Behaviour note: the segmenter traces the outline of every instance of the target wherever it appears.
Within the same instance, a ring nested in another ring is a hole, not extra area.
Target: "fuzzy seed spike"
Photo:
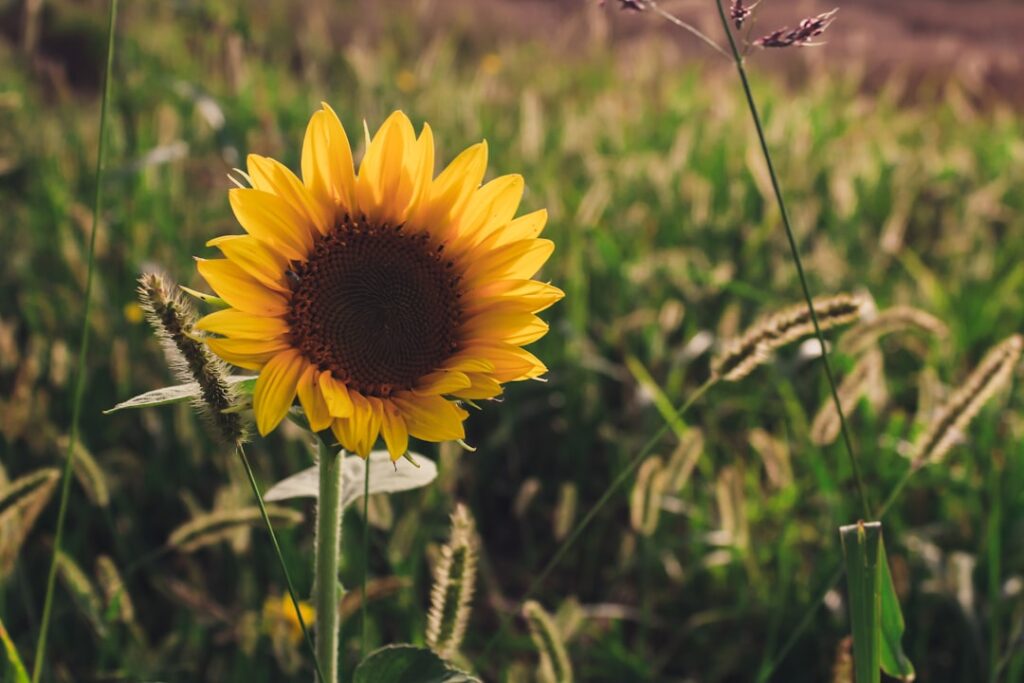
[[[573,683],[573,671],[561,636],[556,627],[552,618],[538,602],[530,600],[523,605],[522,612],[528,626],[532,640],[540,656],[539,679],[545,683]]]
[[[426,634],[427,644],[441,656],[450,659],[457,653],[465,635],[475,588],[477,549],[474,521],[467,508],[459,503],[452,515],[450,542],[442,548],[441,557],[436,569]]]

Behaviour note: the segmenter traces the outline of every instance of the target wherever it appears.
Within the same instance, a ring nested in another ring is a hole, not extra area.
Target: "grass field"
[[[547,207],[556,251],[541,275],[567,293],[545,316],[552,331],[531,349],[551,368],[546,383],[517,383],[467,423],[473,454],[449,445],[417,448],[440,462],[440,479],[430,488],[371,501],[370,555],[363,555],[363,517],[351,510],[344,521],[341,580],[350,590],[369,572],[368,646],[423,641],[433,566],[456,500],[467,504],[481,534],[480,576],[462,661],[487,681],[534,681],[538,655],[515,609],[524,592],[572,528],[664,421],[664,405],[679,406],[707,377],[712,350],[765,312],[803,300],[740,87],[730,71],[697,71],[642,46],[620,54],[596,39],[566,56],[537,41],[496,43],[466,26],[421,33],[415,14],[377,17],[373,31],[333,35],[332,26],[277,1],[243,9],[217,3],[126,4],[119,24],[80,453],[69,514],[49,647],[49,681],[309,681],[309,654],[264,610],[285,588],[263,528],[233,527],[219,541],[190,552],[166,544],[170,533],[200,513],[253,506],[245,474],[185,405],[103,415],[117,401],[173,382],[136,302],[136,277],[157,266],[185,285],[208,291],[191,262],[212,236],[240,231],[228,206],[226,174],[251,152],[273,156],[297,171],[305,123],[323,99],[336,109],[359,152],[363,119],[373,131],[394,108],[433,126],[441,164],[481,137],[489,141],[491,175],[520,172],[527,181],[523,210]],[[841,441],[819,446],[810,438],[812,421],[829,394],[818,364],[795,344],[739,383],[716,384],[657,444],[665,459],[698,426],[705,441],[691,477],[648,512],[643,533],[631,524],[632,478],[570,549],[534,597],[557,617],[577,681],[753,681],[773,663],[770,681],[827,681],[849,627],[843,582],[819,600],[818,592],[842,563],[838,528],[862,517]],[[813,292],[869,294],[880,309],[902,304],[926,310],[949,326],[945,340],[902,333],[881,340],[884,365],[872,398],[855,404],[849,427],[875,510],[908,469],[910,445],[932,412],[995,343],[1024,328],[1024,118],[997,104],[977,110],[953,83],[924,103],[904,106],[898,86],[866,94],[844,65],[832,65],[793,89],[756,63],[751,72]],[[47,3],[36,57],[0,39],[0,252],[0,461],[6,482],[64,460],[85,278],[105,38],[104,3]],[[917,473],[884,520],[888,555],[907,626],[904,645],[922,681],[1024,681],[1024,403],[1018,387],[997,395],[946,459]],[[55,495],[31,529],[3,527],[0,617],[27,662],[37,636],[57,509]],[[260,481],[266,487],[312,463],[304,432],[284,428],[248,447]],[[278,534],[300,594],[310,593],[314,506],[289,503],[303,518]],[[345,679],[363,646],[357,591],[342,604]],[[124,579],[123,599],[106,599],[110,562]],[[837,351],[832,364],[845,376],[856,359]],[[359,12],[342,8],[337,23],[351,28]]]

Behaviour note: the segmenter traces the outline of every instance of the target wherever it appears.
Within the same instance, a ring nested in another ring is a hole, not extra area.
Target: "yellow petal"
[[[488,375],[478,374],[470,374],[468,377],[471,383],[469,387],[460,390],[453,393],[456,397],[470,400],[489,399],[499,396],[502,392],[502,388],[500,382]]]
[[[255,188],[275,195],[287,202],[294,210],[304,217],[321,233],[325,233],[333,223],[333,212],[328,215],[327,207],[315,201],[298,178],[285,166],[276,160],[258,155],[250,154],[247,159],[248,170]]]
[[[528,344],[545,335],[549,326],[535,315],[512,306],[495,306],[483,313],[471,318],[464,323],[461,331],[471,345],[476,340],[484,341],[495,340],[519,346]]]
[[[358,443],[356,435],[353,428],[353,424],[351,420],[347,418],[337,418],[332,422],[331,427],[332,432],[338,441],[345,450],[351,453],[356,453],[358,448]]]
[[[240,310],[228,308],[210,313],[199,320],[196,324],[196,329],[234,338],[261,340],[269,340],[279,338],[283,341],[289,330],[288,324],[283,318],[275,317],[256,316]]]
[[[259,433],[264,436],[274,429],[286,415],[295,398],[298,381],[307,362],[297,350],[291,349],[275,355],[264,367],[257,380],[253,396],[253,407]]]
[[[303,179],[311,194],[327,205],[340,205],[343,210],[351,213],[355,211],[354,196],[355,178],[351,147],[345,131],[334,110],[324,103],[321,110],[312,116],[308,126],[303,146],[301,163]]]
[[[383,417],[381,431],[392,460],[396,461],[407,452],[409,435],[405,421],[396,405],[390,401],[383,401]]]
[[[503,228],[498,231],[494,245],[495,247],[504,245],[515,241],[538,238],[547,223],[548,214],[546,209],[541,209],[512,220]]]
[[[463,423],[468,414],[452,402],[439,396],[417,396],[409,392],[403,392],[392,399],[403,414],[410,435],[424,440],[437,442],[464,438],[465,434]]]
[[[356,190],[359,208],[365,214],[378,222],[397,223],[402,220],[412,195],[413,181],[405,165],[406,150],[412,147],[416,138],[410,121],[402,112],[397,111],[389,116],[373,137],[361,162],[356,182]]]
[[[271,358],[291,347],[284,339],[227,339],[209,338],[204,341],[213,353],[228,362],[239,367],[252,370],[260,370]]]
[[[308,220],[293,208],[289,203],[277,196],[257,189],[237,188],[229,191],[229,202],[236,217],[242,227],[252,236],[280,252],[287,260],[304,260],[313,244],[313,227]]]
[[[284,272],[288,267],[287,260],[281,254],[250,235],[229,235],[210,240],[206,246],[216,246],[231,261],[237,264],[246,272],[271,289],[284,293],[290,293],[290,288],[284,277]]]
[[[450,370],[443,370],[427,375],[420,380],[414,393],[424,395],[432,395],[451,394],[470,386],[470,380],[464,373]]]
[[[476,355],[487,359],[494,365],[491,374],[498,382],[516,381],[541,376],[547,372],[547,368],[538,358],[528,351],[512,344],[497,342],[471,344],[463,353]]]
[[[413,182],[412,193],[405,218],[415,214],[422,203],[430,194],[435,161],[435,151],[432,130],[429,125],[425,123],[421,134],[414,145],[410,154],[408,166],[412,175]]]
[[[446,225],[452,216],[459,215],[474,190],[480,185],[486,170],[488,152],[486,140],[468,148],[455,158],[451,163],[431,184],[429,196],[420,205],[415,215],[411,217],[411,223],[422,226]]]
[[[281,294],[270,290],[236,264],[226,259],[218,259],[210,260],[197,258],[197,268],[201,275],[220,297],[233,307],[252,314],[266,316],[283,316],[288,310],[288,299]]]
[[[464,352],[460,352],[448,360],[445,364],[445,369],[460,371],[466,373],[472,372],[485,373],[493,371],[494,367],[492,363],[484,358],[468,355]]]
[[[468,245],[479,244],[482,240],[509,223],[514,216],[522,197],[524,189],[524,182],[521,175],[513,174],[496,178],[474,192],[458,224],[458,240]]]
[[[356,453],[364,458],[368,456],[379,434],[381,419],[381,412],[378,399],[367,398],[358,392],[353,391],[349,394],[352,401],[352,413],[348,420],[350,432],[355,441],[354,446]],[[377,401],[377,406],[372,401]]]
[[[348,389],[344,383],[334,379],[330,372],[322,372],[319,376],[320,388],[328,408],[330,414],[335,417],[347,417],[351,416],[353,406]]]
[[[512,279],[530,279],[549,258],[554,249],[553,241],[543,239],[519,240],[483,253],[471,253],[467,258],[470,263],[464,275],[465,282],[470,286],[477,286],[484,282],[489,282]],[[475,252],[482,251],[478,248]]]
[[[463,297],[464,305],[464,315],[470,316],[483,311],[493,306],[514,303],[524,310],[534,313],[544,310],[563,298],[565,292],[550,284],[532,280],[509,280],[489,284]]]
[[[323,430],[331,425],[332,419],[325,399],[318,381],[319,372],[314,365],[308,365],[297,385],[297,394],[311,429],[316,432]]]

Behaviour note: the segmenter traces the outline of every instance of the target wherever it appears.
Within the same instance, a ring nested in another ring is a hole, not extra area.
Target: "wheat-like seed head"
[[[802,338],[815,333],[812,316],[805,302],[762,317],[739,336],[724,343],[720,352],[712,359],[711,368],[713,378],[728,381],[738,381],[748,375],[757,367],[770,359],[772,352]],[[812,302],[822,331],[857,321],[869,302],[861,295],[840,294],[835,296],[815,298]]]
[[[884,359],[880,350],[876,347],[866,352],[859,360],[851,371],[844,377],[837,390],[840,404],[844,414],[848,415],[854,410],[862,396],[866,396],[871,404],[877,409],[887,400],[884,375]],[[811,441],[818,445],[832,444],[838,437],[842,426],[834,402],[830,397],[825,400],[815,416],[811,426],[810,435]]]
[[[227,366],[209,351],[205,345],[195,337],[194,327],[197,317],[191,304],[178,291],[178,287],[160,273],[146,273],[139,280],[139,298],[147,318],[161,342],[172,371],[181,382],[195,381],[201,389],[201,399],[195,403],[215,426],[217,436],[232,444],[241,443],[245,437],[245,430],[240,416],[233,412],[225,412],[235,404],[235,392],[228,380]]]
[[[838,342],[838,348],[841,352],[851,355],[857,355],[870,349],[879,338],[893,333],[916,330],[932,335],[940,339],[946,338],[949,333],[948,327],[942,320],[923,310],[908,306],[896,306],[881,311],[870,318],[866,317],[842,335]]]
[[[650,456],[639,466],[635,483],[630,496],[630,520],[632,528],[643,536],[651,536],[656,530],[660,515],[662,497],[665,492],[669,479],[670,473],[665,467],[662,458],[655,456]]]
[[[912,462],[914,467],[921,467],[929,463],[939,462],[957,442],[970,422],[993,395],[1010,384],[1014,370],[1024,350],[1024,337],[1014,334],[991,349],[963,383],[939,409],[926,430],[918,440],[913,451]]]
[[[573,671],[562,638],[552,618],[538,602],[530,600],[523,605],[522,612],[528,626],[532,640],[540,656],[539,680],[545,683],[573,683]]]
[[[465,634],[475,588],[477,550],[474,521],[467,508],[459,503],[452,515],[451,536],[449,542],[442,548],[441,559],[436,568],[426,634],[426,643],[442,657],[450,658],[457,653]]]

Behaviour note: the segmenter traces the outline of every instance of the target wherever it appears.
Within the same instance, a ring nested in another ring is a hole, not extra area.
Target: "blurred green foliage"
[[[354,511],[347,518],[342,579],[351,588],[367,566],[371,575],[370,646],[423,639],[431,562],[456,499],[470,505],[482,536],[481,584],[463,653],[486,680],[528,680],[538,664],[524,623],[518,622],[480,659],[499,622],[557,547],[569,498],[580,517],[663,420],[625,361],[634,357],[675,405],[707,376],[707,349],[692,341],[729,336],[768,308],[799,301],[799,289],[746,112],[730,74],[687,69],[654,45],[609,46],[598,31],[567,51],[535,41],[496,40],[494,27],[432,23],[429,3],[406,8],[222,2],[127,3],[119,27],[111,145],[104,192],[83,440],[110,493],[105,505],[75,484],[65,550],[104,594],[97,558],[109,555],[122,573],[131,611],[114,591],[104,615],[83,614],[66,585],[59,588],[50,650],[55,680],[273,681],[309,679],[305,652],[273,635],[260,611],[284,586],[262,531],[236,528],[224,541],[188,554],[164,547],[170,532],[204,511],[252,505],[243,475],[184,406],[104,417],[100,410],[171,379],[135,305],[134,280],[144,268],[161,267],[184,284],[204,289],[189,260],[215,235],[239,231],[227,204],[227,173],[253,151],[297,167],[304,124],[322,99],[338,110],[355,145],[395,107],[434,128],[442,162],[484,136],[490,142],[492,175],[520,171],[527,181],[524,211],[547,206],[557,251],[543,274],[566,291],[567,298],[546,314],[553,331],[532,349],[552,368],[547,382],[518,384],[469,422],[473,454],[442,448],[439,485],[378,504],[368,558],[362,554],[363,524]],[[883,307],[903,303],[932,311],[952,328],[946,346],[900,336],[883,343],[889,400],[879,411],[862,405],[850,422],[876,506],[908,466],[900,451],[920,426],[920,412],[961,379],[989,345],[1020,329],[1024,303],[1024,121],[996,104],[979,112],[953,83],[928,103],[903,107],[898,85],[867,95],[839,64],[791,90],[754,63],[753,76],[815,292],[866,291]],[[778,650],[841,558],[837,528],[858,518],[841,447],[812,445],[807,426],[827,393],[818,369],[793,351],[738,385],[717,386],[686,418],[705,432],[705,450],[684,489],[670,492],[652,535],[630,530],[627,491],[617,496],[542,588],[540,603],[583,618],[566,643],[579,681],[749,681]],[[0,39],[0,434],[0,461],[8,479],[60,462],[85,271],[103,43],[102,2],[46,2],[36,55],[21,55],[14,40]],[[907,623],[905,646],[923,681],[1019,680],[1024,674],[1024,481],[1022,399],[1018,389],[986,410],[945,464],[921,472],[886,521],[888,551]],[[0,615],[23,654],[34,645],[55,514],[51,508],[39,518],[0,594]],[[772,680],[822,681],[849,626],[840,591],[829,594]],[[265,486],[309,465],[310,455],[299,434],[284,432],[253,444],[251,457]],[[280,532],[284,550],[302,592],[311,586],[312,507],[305,506],[306,523]],[[776,482],[751,442],[768,435],[791,453],[792,479]],[[359,649],[358,594],[343,605],[349,671]],[[667,457],[677,444],[671,432],[658,452]]]

